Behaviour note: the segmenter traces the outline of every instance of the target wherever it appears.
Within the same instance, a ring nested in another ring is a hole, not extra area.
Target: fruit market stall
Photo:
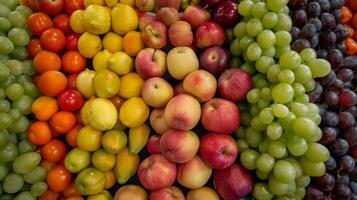
[[[357,107],[357,0],[352,0],[0,0],[0,200],[211,200],[270,199],[287,200],[357,200]]]

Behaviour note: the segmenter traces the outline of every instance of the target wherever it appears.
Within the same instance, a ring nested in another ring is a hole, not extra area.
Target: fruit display
[[[353,0],[124,0],[5,0],[0,2],[0,92],[0,167],[0,200],[175,200],[228,200],[251,199],[261,200],[282,199],[291,200],[308,199],[357,199],[356,165],[356,97],[357,34],[357,4]]]

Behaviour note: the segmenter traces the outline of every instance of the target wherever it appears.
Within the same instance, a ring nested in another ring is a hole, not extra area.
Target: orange
[[[60,198],[60,194],[49,189],[43,194],[43,195],[39,197],[39,200],[56,200]]]
[[[81,194],[76,188],[75,183],[72,183],[63,193],[63,194],[65,197],[76,196],[80,196]]]
[[[60,112],[55,113],[50,120],[50,124],[53,129],[54,130],[60,134],[62,134],[66,133],[72,129],[76,123],[76,119],[75,115],[71,112],[64,111],[60,111]]]
[[[52,134],[49,127],[48,122],[36,121],[30,127],[28,131],[28,140],[32,143],[38,145],[42,145],[46,144],[51,140]]]
[[[44,50],[38,52],[34,58],[33,63],[37,72],[40,73],[41,73],[52,70],[56,70],[56,71],[60,70],[61,66],[61,58],[56,54],[52,52]]]
[[[40,75],[40,77],[38,79],[37,85],[40,92],[44,95],[52,97],[56,96],[65,89],[66,89],[67,84],[67,80],[66,76],[62,73],[58,71],[47,71]]]
[[[144,48],[144,44],[141,35],[141,33],[136,31],[130,31],[124,36],[123,41],[123,48],[126,53],[131,56],[136,56],[139,52],[141,50]]]
[[[58,112],[58,107],[56,99],[52,98],[53,97],[41,96],[34,101],[32,105],[32,111],[37,119],[41,121],[45,121],[49,120],[52,116],[54,114],[57,112]]]
[[[105,189],[109,189],[115,184],[116,180],[116,179],[115,175],[113,171],[108,171],[104,173],[106,179],[104,187]]]
[[[77,146],[76,139],[77,141],[77,136],[79,132],[82,127],[81,125],[75,125],[66,135],[66,140],[68,144],[72,147],[76,147]]]

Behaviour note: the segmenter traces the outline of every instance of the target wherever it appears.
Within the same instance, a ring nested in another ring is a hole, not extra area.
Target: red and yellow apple
[[[164,8],[160,8],[156,13],[157,19],[167,26],[168,27],[169,27],[174,23],[179,20],[180,20],[180,17],[178,12],[177,9],[170,7],[162,7]]]
[[[198,6],[189,5],[184,11],[183,15],[183,19],[191,25],[193,29],[195,29],[203,23],[210,20],[211,17],[209,12],[205,10]]]
[[[184,21],[177,21],[171,25],[168,31],[168,33],[169,39],[171,44],[176,47],[189,46],[192,44],[193,40],[193,32],[192,32],[190,24]]]
[[[142,38],[146,46],[156,49],[160,49],[166,46],[168,40],[167,35],[167,30],[166,26],[162,23],[158,21],[152,21],[146,25],[142,31]]]
[[[185,94],[185,91],[183,87],[183,82],[182,82],[180,83],[179,83],[175,86],[174,91],[174,95],[176,96],[180,94]]]
[[[150,12],[140,12],[138,16],[139,20],[139,30],[142,31],[143,31],[146,25],[156,20],[157,19],[155,14]]]
[[[165,117],[165,109],[163,108],[154,108],[156,109],[152,110],[149,118],[150,124],[152,128],[153,128],[156,133],[161,135],[167,131],[170,130],[170,127],[168,123],[166,122]]]
[[[186,92],[198,98],[200,101],[205,102],[213,98],[216,92],[217,86],[217,82],[214,76],[208,72],[204,70],[197,70],[192,72],[186,76],[183,82],[183,87]]]
[[[142,88],[142,96],[145,102],[150,106],[156,108],[164,107],[174,95],[174,91],[172,87],[165,79],[158,77],[152,77],[154,78],[147,79],[144,83],[143,87]]]
[[[191,48],[187,47],[176,47],[172,49],[168,52],[167,59],[167,65],[169,73],[173,78],[178,80],[182,80],[190,73],[198,69],[199,67],[199,62],[197,57],[195,53]]]
[[[243,70],[242,69],[238,69],[234,68],[236,69],[229,69],[224,71],[221,75],[218,80],[218,87],[220,95],[224,98],[233,101],[241,101],[245,99],[247,94],[250,90],[252,87],[252,80],[249,74]]]
[[[212,168],[209,167],[199,156],[195,156],[195,157],[186,163],[182,164],[179,165],[177,175],[177,181],[183,186],[190,189],[196,189],[200,188],[206,184],[210,178],[212,173]]]
[[[220,200],[219,196],[218,195],[215,190],[212,189],[208,187],[203,187],[201,188],[192,190],[188,192],[186,196],[186,200],[202,200],[200,199],[209,200]]]
[[[224,43],[225,38],[225,34],[224,30],[220,27],[220,25],[214,22],[206,21],[198,27],[196,32],[195,35],[195,39],[197,47],[202,48],[204,48],[217,45],[220,46]]]
[[[145,48],[138,53],[135,59],[135,67],[137,72],[145,79],[153,77],[159,77],[163,75],[166,71],[166,53],[160,50],[156,50],[152,48]]]
[[[160,149],[159,145],[160,141],[160,136],[158,135],[152,135],[149,139],[146,146],[147,148],[147,152],[148,150],[149,154],[156,154],[160,153]]]
[[[171,7],[177,9],[175,10],[179,10],[179,9],[181,5],[182,0],[156,0],[156,4],[158,8],[167,7]]]
[[[139,11],[153,11],[155,7],[155,0],[135,0],[136,7],[137,7]]]
[[[171,186],[166,188],[165,188],[151,192],[150,197],[149,195],[149,200],[185,200],[185,197],[183,193],[180,189],[175,186]]]

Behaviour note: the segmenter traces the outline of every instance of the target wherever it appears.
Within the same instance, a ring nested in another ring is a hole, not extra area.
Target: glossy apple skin
[[[170,130],[170,126],[168,124],[165,119],[164,112],[165,114],[165,109],[163,108],[154,108],[156,109],[152,110],[149,118],[150,124],[154,131],[160,135],[161,135],[167,131]]]
[[[199,61],[197,57],[195,52],[191,48],[187,47],[176,47],[172,49],[168,52],[167,59],[167,66],[169,74],[175,79],[178,80],[182,80],[190,73],[196,70],[198,70],[199,66]]]
[[[223,199],[228,200],[234,200],[242,198],[246,196],[252,192],[253,186],[253,181],[251,176],[249,172],[240,165],[238,164],[233,164],[233,165],[225,169],[221,170],[214,170],[214,182],[215,188],[218,193]]]
[[[206,184],[210,178],[212,173],[212,168],[209,167],[199,156],[195,156],[194,158],[187,162],[183,164],[180,164],[178,168],[177,181],[183,186],[190,189],[196,189],[200,188]]]
[[[59,14],[63,10],[64,4],[63,0],[38,0],[38,4],[41,11],[49,15],[55,15]]]
[[[158,77],[152,77],[154,78],[147,79],[144,83],[143,87],[142,88],[142,96],[145,102],[150,106],[156,108],[164,107],[174,95],[174,91],[172,87],[165,79]]]
[[[179,9],[181,5],[182,0],[157,0],[155,1],[158,8],[167,7],[171,7],[177,9],[175,10],[179,10]]]
[[[160,50],[157,50],[153,48],[145,48],[139,52],[135,59],[135,66],[136,70],[140,75],[142,78],[147,79],[153,77],[159,77],[163,75],[165,73],[167,69],[166,64],[166,53]]]
[[[142,38],[146,46],[156,49],[160,49],[166,46],[166,45],[168,41],[167,33],[167,29],[165,25],[162,23],[158,21],[152,21],[145,26],[142,32]]]
[[[190,130],[195,127],[198,123],[201,115],[201,108],[199,103],[197,100],[190,96],[185,94],[180,94],[171,99],[167,105],[165,111],[165,118],[170,127],[177,130],[185,131]]]
[[[217,82],[214,76],[208,72],[204,70],[197,70],[192,72],[186,76],[183,82],[183,87],[186,92],[198,98],[201,102],[205,102],[213,98],[216,92],[217,86]]]
[[[205,103],[202,109],[202,113],[201,122],[204,128],[209,131],[219,133],[226,134],[230,134],[234,132],[239,127],[240,123],[240,113],[238,108],[235,104],[228,100],[219,98],[213,98]]]
[[[149,153],[150,154],[156,154],[160,153],[159,142],[160,144],[160,136],[158,135],[152,135],[149,139],[146,146]]]
[[[176,47],[183,46],[189,46],[192,44],[193,40],[193,32],[192,32],[190,24],[184,21],[177,21],[170,26],[168,33],[169,39],[171,44]]]
[[[220,25],[214,22],[207,21],[202,24],[198,27],[196,32],[195,35],[196,46],[200,48],[204,48],[212,46],[221,46],[224,42],[225,38],[225,34],[224,30],[220,27]]]
[[[224,0],[202,0],[202,5],[207,6],[210,8],[214,9],[215,8],[222,2],[226,1]]]
[[[199,154],[204,161],[205,161],[207,165],[214,169],[223,169],[228,167],[234,163],[237,157],[238,153],[238,149],[235,141],[231,136],[217,133],[208,133],[201,137],[200,144]]]
[[[175,181],[177,173],[176,165],[173,163],[165,159],[162,155],[158,154],[153,154],[144,160],[139,166],[138,171],[138,175],[140,183],[147,189],[150,190],[156,190],[171,186]]]
[[[208,200],[221,200],[216,192],[216,191],[211,188],[207,187],[203,187],[201,188],[189,191],[186,196],[186,200],[197,200],[201,199]]]
[[[205,49],[204,50],[201,54],[199,59],[200,63],[200,67],[205,70],[216,76],[221,74],[225,69],[229,67],[230,59],[230,54],[221,47],[219,46],[213,46]]]
[[[162,7],[164,8],[160,8],[156,13],[157,19],[167,26],[168,28],[175,22],[180,20],[180,17],[178,12],[177,9],[170,7]]]
[[[186,94],[186,93],[183,87],[183,82],[182,82],[178,84],[177,84],[174,89],[174,95],[176,96],[180,94]]]
[[[146,25],[156,20],[157,20],[157,18],[155,14],[151,12],[140,12],[139,15],[139,27],[140,31],[143,31]]]
[[[189,131],[177,131],[172,129],[163,134],[160,140],[160,151],[164,157],[168,160],[172,162],[179,163],[185,163],[192,159],[195,156],[198,151],[200,142],[198,137],[195,132]]]
[[[226,1],[219,4],[214,13],[214,21],[226,28],[235,26],[238,22],[240,17],[238,10],[238,4],[232,1]]]
[[[175,186],[171,186],[166,188],[165,188],[151,192],[150,197],[149,195],[149,200],[185,200],[185,197],[183,193],[180,189]]]
[[[246,99],[246,97],[247,93],[251,90],[252,86],[252,79],[250,75],[246,72],[243,70],[235,68],[225,70],[221,75],[218,80],[218,89],[221,96],[226,99],[236,102],[242,101]]]
[[[193,6],[191,5],[186,8],[185,9],[183,15],[183,19],[190,24],[193,29],[195,29],[201,25],[203,23],[210,20],[211,16],[209,12],[205,10],[198,6]]]

